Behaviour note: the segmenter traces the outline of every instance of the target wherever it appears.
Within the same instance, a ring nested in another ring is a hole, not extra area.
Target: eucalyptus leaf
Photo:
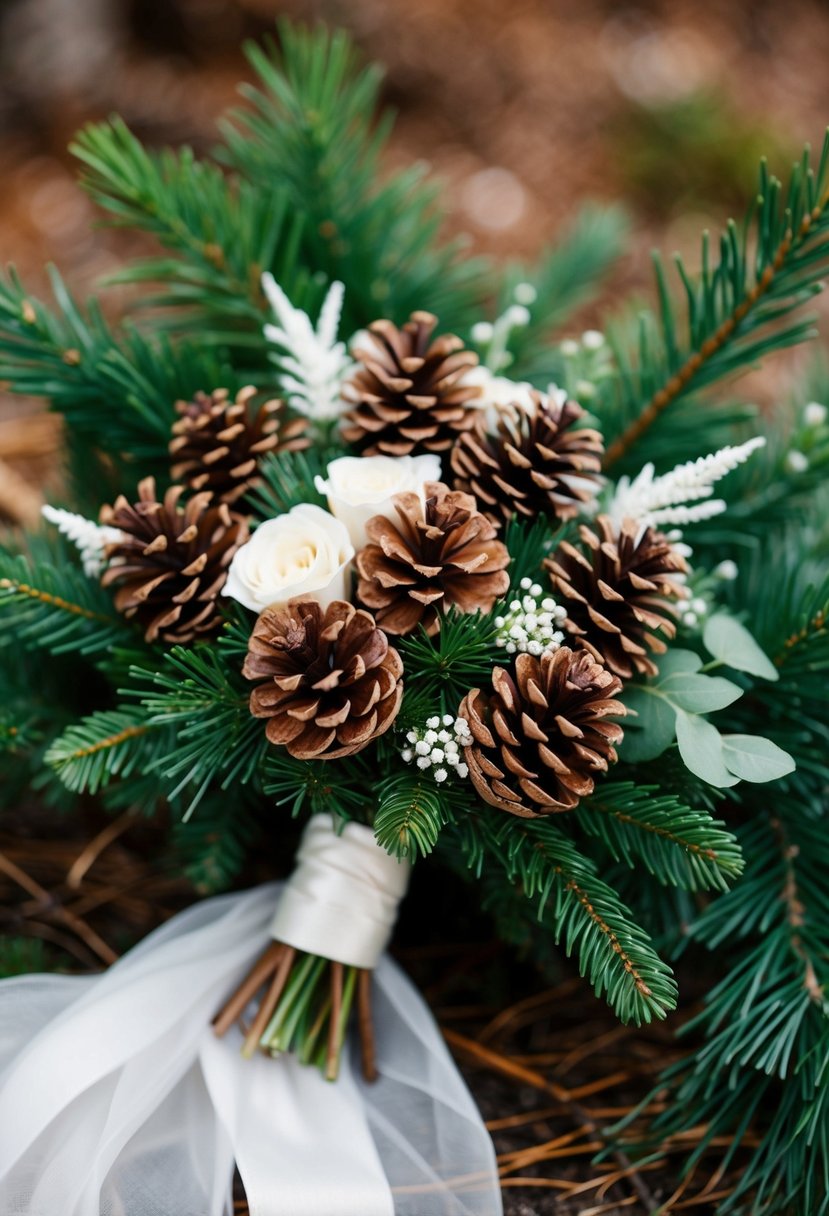
[[[722,737],[723,743],[723,758],[728,770],[737,777],[750,782],[761,783],[775,780],[794,771],[795,763],[792,757],[775,743],[765,737],[746,735],[727,735]]]
[[[624,705],[637,716],[623,718],[624,738],[618,749],[620,757],[626,762],[635,763],[654,759],[667,749],[675,740],[675,711],[668,701],[654,694],[654,690],[646,686],[625,688],[623,695]]]
[[[697,776],[712,785],[723,788],[735,785],[740,778],[729,772],[724,759],[724,746],[722,737],[717,729],[703,718],[681,711],[676,714],[676,733],[679,750],[686,767]]]
[[[703,642],[713,656],[733,668],[775,682],[779,677],[777,670],[751,634],[739,621],[729,615],[721,613],[713,616],[706,621],[703,632]]]
[[[679,673],[697,673],[702,666],[702,659],[695,652],[679,648],[677,649],[669,649],[661,658],[659,662],[659,681],[661,682],[669,677]]]
[[[677,673],[660,682],[656,691],[681,710],[696,714],[712,712],[726,707],[734,702],[742,695],[743,689],[736,684],[723,678],[690,673]]]

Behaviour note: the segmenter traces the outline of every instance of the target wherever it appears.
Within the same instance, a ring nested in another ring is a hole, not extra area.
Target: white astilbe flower
[[[607,512],[618,528],[626,518],[638,521],[643,526],[682,526],[710,518],[726,509],[725,501],[712,497],[714,484],[749,458],[754,451],[765,445],[765,438],[757,436],[738,446],[727,446],[712,454],[677,466],[662,476],[654,477],[654,466],[649,462],[632,481],[625,476],[620,479]]]
[[[442,716],[435,715],[427,719],[424,728],[412,728],[406,734],[406,744],[400,754],[405,763],[414,764],[422,772],[430,772],[435,782],[442,785],[452,774],[462,779],[468,775],[468,767],[464,759],[463,749],[473,741],[467,720],[447,713]]]
[[[80,515],[47,504],[42,507],[42,516],[55,526],[78,549],[84,572],[88,577],[95,578],[99,576],[104,562],[104,549],[106,545],[119,539],[121,534],[118,529],[98,524]]]
[[[315,328],[306,312],[293,306],[270,272],[262,275],[263,289],[279,324],[266,324],[263,330],[267,339],[283,350],[273,358],[281,370],[280,385],[290,406],[314,421],[327,421],[337,418],[343,409],[341,387],[353,368],[344,342],[337,340],[344,290],[343,283],[334,282],[330,285]]]

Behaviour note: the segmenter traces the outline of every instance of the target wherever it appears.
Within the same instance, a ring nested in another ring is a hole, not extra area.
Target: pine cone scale
[[[463,349],[462,341],[450,335],[430,340],[437,321],[431,314],[415,313],[400,330],[388,321],[375,322],[369,329],[368,344],[354,351],[360,366],[342,393],[352,408],[345,414],[343,433],[347,441],[355,444],[367,454],[406,455],[417,449],[439,452],[450,448],[457,434],[473,426],[475,411],[472,401],[481,393],[477,387],[460,384],[465,372],[477,364],[477,356]]]
[[[573,518],[581,504],[594,497],[597,490],[603,445],[599,432],[588,428],[575,429],[575,424],[584,418],[584,411],[574,402],[533,392],[530,406],[517,404],[502,412],[495,435],[486,435],[478,428],[462,433],[452,453],[451,461],[456,487],[472,493],[486,506],[489,517],[499,525],[516,515],[531,518],[541,514],[560,519]]]
[[[257,485],[259,460],[264,454],[305,449],[311,441],[304,435],[306,424],[304,419],[287,419],[283,402],[268,400],[257,409],[252,404],[257,391],[250,386],[239,391],[232,402],[226,389],[218,389],[209,394],[198,392],[191,401],[180,401],[175,405],[179,414],[168,449],[173,461],[172,476],[185,481],[190,488],[198,491],[209,489],[216,499],[232,503]]]
[[[685,563],[664,536],[648,527],[642,532],[637,522],[625,521],[618,535],[608,517],[600,516],[592,527],[582,526],[579,533],[593,560],[565,541],[545,564],[559,600],[568,610],[567,629],[578,640],[578,644],[606,662],[608,667],[623,680],[637,673],[653,676],[657,669],[649,653],[665,653],[666,640],[676,635],[675,602],[686,594],[679,580],[685,570]]]
[[[515,814],[529,817],[571,809],[593,789],[594,773],[606,770],[615,757],[614,745],[623,735],[619,724],[598,721],[610,715],[623,716],[625,708],[614,698],[622,683],[585,653],[577,654],[565,647],[537,658],[525,653],[517,655],[514,677],[502,667],[494,670],[490,697],[477,689],[466,696],[459,712],[468,720],[473,741],[465,751],[471,779],[480,796],[487,802]]]
[[[436,482],[425,486],[425,503],[414,493],[398,494],[394,500],[399,524],[378,515],[367,524],[369,543],[357,556],[358,599],[377,614],[378,623],[391,634],[410,633],[419,623],[432,635],[440,628],[440,614],[453,605],[463,612],[489,611],[499,597],[505,594],[510,583],[505,569],[510,559],[505,546],[495,538],[494,526],[477,511],[474,499]]]
[[[324,609],[317,601],[299,601],[283,609],[267,609],[257,621],[243,669],[245,677],[258,682],[251,694],[251,713],[269,720],[265,731],[270,742],[287,748],[297,759],[335,758],[354,753],[388,729],[397,714],[402,696],[402,662],[369,614],[338,600]]]

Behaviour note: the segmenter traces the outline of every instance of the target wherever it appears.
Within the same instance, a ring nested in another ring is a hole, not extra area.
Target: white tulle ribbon
[[[0,1212],[5,1216],[225,1216],[232,1211],[231,1191],[234,1163],[239,1167],[253,1216],[498,1216],[502,1212],[492,1142],[422,998],[387,956],[378,962],[374,995],[378,1081],[367,1085],[347,1059],[335,1085],[291,1058],[242,1060],[238,1031],[217,1041],[208,1022],[266,945],[279,886],[271,885],[201,903],[169,921],[100,977],[31,976],[0,982]]]
[[[286,884],[271,925],[271,937],[298,949],[356,967],[373,969],[389,942],[399,906],[408,884],[410,864],[396,859],[379,846],[371,828],[349,822],[338,832],[330,815],[315,815],[308,821],[297,856],[294,871]]]

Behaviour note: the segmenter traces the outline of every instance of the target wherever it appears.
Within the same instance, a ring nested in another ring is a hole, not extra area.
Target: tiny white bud
[[[444,750],[440,748],[433,748],[430,755],[430,758],[433,764],[439,764],[443,763],[445,756]]]
[[[473,325],[471,332],[472,340],[477,344],[481,345],[490,342],[493,336],[493,327],[491,323],[484,321],[480,321]]]
[[[430,749],[430,744],[424,740],[419,740],[415,746],[415,751],[418,756],[428,756]]]
[[[581,340],[584,347],[589,350],[596,350],[603,346],[605,342],[604,336],[600,331],[593,329],[583,332]]]
[[[406,763],[410,763],[414,757],[413,749],[409,748],[405,748],[401,753],[402,758]]]
[[[462,763],[457,766],[457,773],[459,777],[464,778],[468,776],[469,769],[467,763]]]
[[[738,568],[736,563],[730,559],[725,559],[716,566],[713,572],[717,577],[727,581],[732,581],[736,579],[738,575]]]
[[[453,715],[447,713],[442,716],[442,724],[445,726],[452,726],[454,721]]]
[[[434,779],[437,783],[441,783],[445,781],[448,777],[448,773],[446,769],[442,768],[435,771],[434,775]]]
[[[440,716],[434,715],[427,719],[425,724],[428,729],[433,730],[440,726]]]
[[[513,292],[513,297],[518,304],[528,306],[533,304],[537,298],[537,292],[535,287],[531,284],[527,282],[523,282],[516,285]]]
[[[695,627],[698,623],[698,619],[695,613],[689,611],[682,615],[682,623],[688,627],[691,628]]]
[[[579,352],[579,343],[572,339],[565,339],[560,344],[560,351],[563,357],[568,358],[575,357]]]
[[[803,414],[804,421],[807,426],[811,428],[816,428],[823,425],[827,418],[827,407],[821,403],[813,401],[805,406]]]
[[[431,759],[427,756],[422,756],[417,759],[416,764],[419,769],[424,771],[431,767]]]
[[[528,324],[531,318],[531,314],[527,308],[520,304],[513,304],[507,311],[509,319],[512,325],[517,326],[524,326]]]
[[[695,613],[699,616],[706,615],[708,608],[707,602],[702,597],[696,597],[691,600],[689,607],[691,611]]]
[[[583,379],[578,379],[575,385],[575,394],[577,398],[581,400],[588,399],[594,396],[596,391],[595,385],[590,381]]]
[[[807,456],[802,452],[796,449],[792,449],[787,454],[785,458],[785,466],[787,470],[792,473],[803,473],[809,468],[809,462]]]

